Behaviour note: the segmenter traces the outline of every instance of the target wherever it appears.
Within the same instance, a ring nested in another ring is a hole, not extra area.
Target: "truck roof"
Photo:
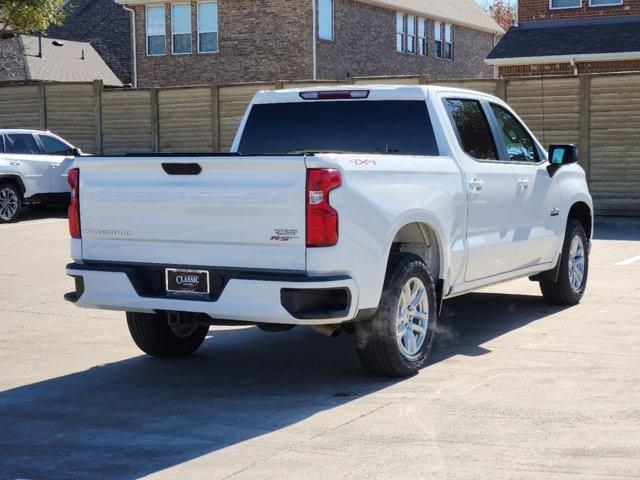
[[[313,98],[303,99],[300,94],[316,92],[326,92],[335,94],[340,91],[348,94],[352,92],[368,91],[369,93],[366,99],[371,100],[423,100],[430,95],[443,91],[450,92],[456,92],[467,95],[475,95],[498,99],[493,96],[483,92],[446,86],[420,85],[391,85],[377,84],[375,85],[348,85],[326,86],[311,86],[303,88],[298,88],[275,90],[264,90],[257,93],[254,98],[252,103],[256,104],[267,103],[284,103],[299,102],[307,100],[316,100]],[[365,100],[361,97],[353,97],[352,100]],[[349,100],[348,96],[343,100]]]

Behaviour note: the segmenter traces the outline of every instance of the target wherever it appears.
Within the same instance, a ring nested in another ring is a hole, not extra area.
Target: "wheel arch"
[[[19,175],[9,174],[0,174],[0,183],[9,182],[13,184],[18,187],[19,192],[21,196],[21,200],[24,200],[24,197],[26,190],[24,183]]]
[[[584,229],[588,239],[591,239],[593,234],[593,214],[590,206],[586,203],[582,201],[576,201],[572,206],[569,211],[567,219],[575,219],[579,221],[582,225]]]

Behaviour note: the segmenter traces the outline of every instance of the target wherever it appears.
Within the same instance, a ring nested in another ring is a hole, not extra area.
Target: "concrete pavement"
[[[300,327],[288,333],[268,334],[254,328],[214,328],[202,349],[192,358],[168,361],[144,357],[131,342],[122,313],[79,310],[61,299],[72,283],[63,273],[68,259],[67,227],[62,210],[35,215],[18,224],[0,226],[0,319],[0,479],[134,479],[248,479],[405,478],[474,479],[480,478],[563,479],[640,478],[640,262],[616,265],[640,254],[640,231],[607,230],[599,232],[593,250],[588,291],[582,305],[567,310],[543,304],[537,285],[523,279],[447,302],[442,332],[430,366],[417,376],[403,381],[384,380],[365,374],[359,363],[349,336],[331,340]]]

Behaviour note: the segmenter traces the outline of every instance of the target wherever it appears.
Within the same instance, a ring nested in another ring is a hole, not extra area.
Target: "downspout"
[[[312,40],[312,57],[313,69],[312,76],[313,80],[317,80],[317,30],[316,32],[317,26],[317,17],[316,0],[311,0],[313,13],[312,16],[313,25],[312,30],[313,39]]]
[[[131,42],[132,48],[132,65],[133,63],[132,80],[133,88],[137,88],[137,53],[136,44],[137,40],[136,33],[136,27],[135,10],[125,5],[121,5],[125,10],[131,13],[131,30],[132,38]]]

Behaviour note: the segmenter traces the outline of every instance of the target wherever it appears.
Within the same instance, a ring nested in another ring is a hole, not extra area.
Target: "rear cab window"
[[[0,154],[5,153],[4,142],[4,135],[0,134]]]
[[[239,145],[238,152],[244,154],[294,154],[327,152],[338,153],[395,154],[408,155],[438,156],[439,152],[426,101],[410,100],[369,100],[335,101],[322,100],[297,102],[253,105],[246,122]]]

